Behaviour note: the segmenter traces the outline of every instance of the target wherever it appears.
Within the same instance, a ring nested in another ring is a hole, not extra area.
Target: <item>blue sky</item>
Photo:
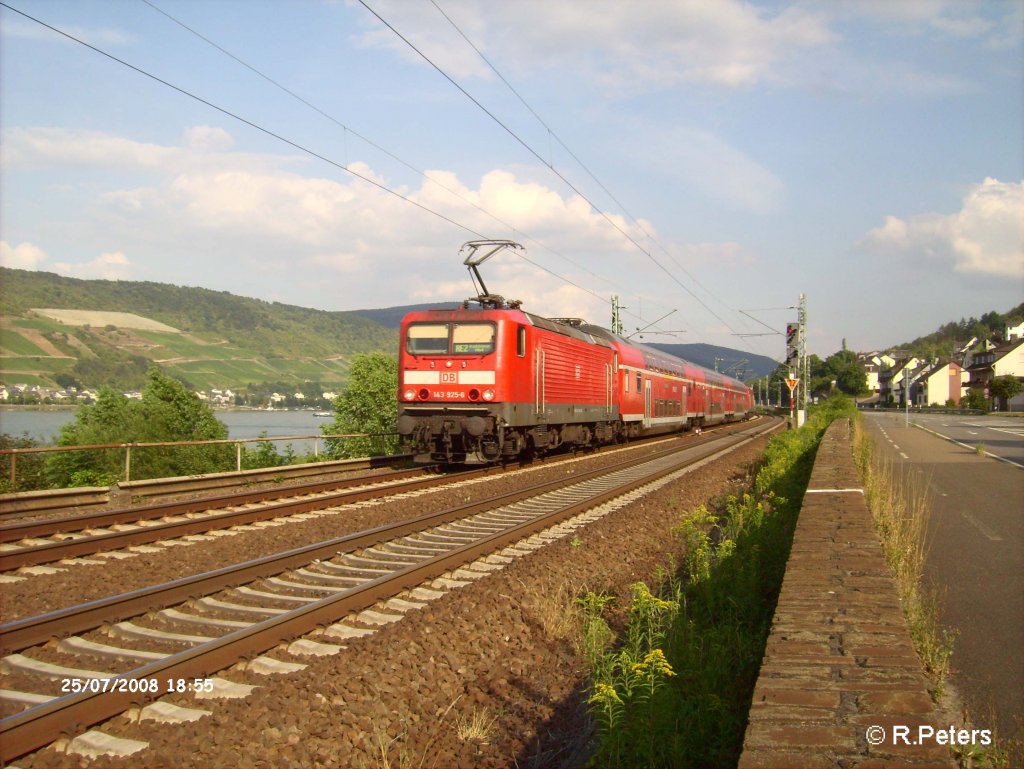
[[[370,0],[355,2],[188,0],[6,0],[0,10],[0,264],[79,277],[169,282],[328,310],[345,310],[462,299],[474,293],[458,252],[462,242],[482,236],[513,239],[526,246],[526,259],[503,254],[482,267],[487,286],[543,316],[580,316],[607,325],[611,294],[620,295],[628,331],[655,323],[645,340],[720,344],[781,359],[782,336],[743,336],[784,327],[801,292],[807,294],[810,351],[826,357],[842,345],[866,351],[910,340],[950,320],[1009,308],[1024,300],[1024,3],[926,0],[836,0],[829,2],[482,0]],[[205,105],[26,18],[13,7],[220,108]]]

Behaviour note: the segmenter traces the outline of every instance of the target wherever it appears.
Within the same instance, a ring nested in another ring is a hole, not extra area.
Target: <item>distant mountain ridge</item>
[[[349,360],[357,353],[382,351],[392,355],[398,346],[397,331],[402,317],[411,310],[455,308],[460,301],[338,312],[330,312],[243,297],[224,292],[152,282],[84,280],[49,273],[0,267],[0,384],[60,389],[69,386],[94,389],[105,385],[124,390],[139,388],[150,365],[156,364],[194,389],[244,390],[267,383],[296,390],[336,389],[346,382]],[[746,359],[744,378],[771,372],[777,364],[767,358],[707,344],[651,345],[700,365],[725,371],[738,360]]]
[[[460,306],[462,302],[443,302],[441,303],[429,303],[414,305],[398,306],[386,308],[355,310],[353,313],[395,330],[400,328],[402,318],[410,311],[455,309]]]
[[[195,389],[244,388],[252,382],[299,386],[317,382],[336,388],[347,380],[348,360],[357,353],[380,351],[393,353],[398,342],[394,330],[355,313],[323,311],[238,296],[207,289],[149,282],[82,280],[44,272],[0,268],[0,383],[56,387],[71,382],[88,389],[106,385],[125,390],[141,386],[146,371],[154,362]],[[118,325],[114,312],[148,318],[172,329],[142,328],[132,321]],[[39,313],[42,309],[72,311],[78,313]]]

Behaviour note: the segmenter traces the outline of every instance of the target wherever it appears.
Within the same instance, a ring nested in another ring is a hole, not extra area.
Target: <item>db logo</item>
[[[457,383],[457,379],[458,375],[457,372],[441,372],[440,376],[440,380],[442,384],[453,384]]]

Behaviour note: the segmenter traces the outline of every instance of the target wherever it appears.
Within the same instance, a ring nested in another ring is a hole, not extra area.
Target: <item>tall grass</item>
[[[892,462],[881,459],[859,419],[854,422],[854,454],[864,482],[866,500],[874,518],[888,565],[894,577],[915,648],[928,675],[930,692],[940,707],[948,705],[944,700],[957,633],[941,626],[938,594],[925,588],[921,580],[927,553],[927,531],[931,511],[928,503],[927,484],[918,477],[898,473]],[[993,745],[954,748],[954,753],[962,768],[1020,766],[1024,757],[1024,726],[1018,725],[1012,735],[993,734]],[[995,715],[989,712],[981,724],[995,724]],[[962,717],[969,728],[971,719],[965,708]],[[985,448],[979,447],[978,453],[983,454]]]
[[[581,599],[583,637],[591,639],[587,648],[591,671],[590,712],[597,726],[598,742],[593,759],[594,765],[716,767],[736,765],[741,749],[751,698],[787,560],[796,519],[821,435],[832,419],[852,413],[852,403],[839,400],[815,411],[804,427],[772,438],[752,486],[747,492],[682,516],[674,534],[681,557],[680,569],[656,575],[654,590],[643,583],[634,584],[627,626],[616,638],[604,618],[609,598],[591,593]]]
[[[930,678],[933,697],[937,700],[941,697],[949,669],[949,660],[953,650],[955,634],[940,627],[937,595],[924,588],[921,581],[927,552],[927,533],[930,510],[927,497],[927,484],[918,476],[898,473],[891,461],[883,461],[876,454],[872,441],[858,418],[854,423],[853,440],[855,458],[863,479],[866,501],[875,521],[889,568],[893,575],[915,647]]]

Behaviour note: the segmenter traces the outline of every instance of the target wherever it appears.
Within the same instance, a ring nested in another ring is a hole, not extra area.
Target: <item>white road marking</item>
[[[961,510],[961,515],[970,523],[976,527],[981,533],[991,541],[1002,541],[1002,537],[994,532],[971,514]]]
[[[926,432],[951,442],[957,445],[972,451],[977,451],[977,446],[973,446],[962,442],[936,431],[921,425],[916,426]],[[1024,464],[1015,461],[990,452],[986,451],[984,456],[1019,468],[1024,469]]]

